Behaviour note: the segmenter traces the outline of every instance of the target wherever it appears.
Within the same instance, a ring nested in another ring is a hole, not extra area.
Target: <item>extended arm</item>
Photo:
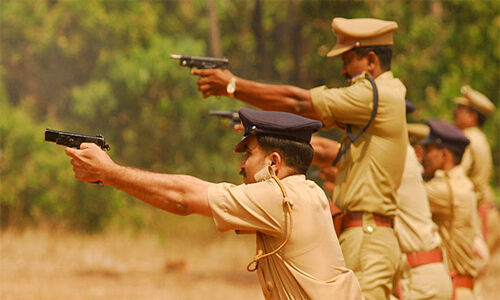
[[[110,185],[127,193],[153,206],[172,213],[180,215],[186,215],[194,213],[207,216],[211,216],[211,211],[207,199],[208,187],[213,184],[191,176],[185,175],[163,174],[146,171],[119,165],[113,162],[110,157],[95,144],[87,143],[82,143],[80,150],[70,148],[66,148],[66,154],[72,158],[71,162],[75,173],[75,177],[85,182],[90,182],[101,181],[103,185]]]
[[[319,117],[314,110],[310,96],[309,90],[289,85],[278,85],[261,83],[237,77],[236,82],[236,90],[233,96],[242,101],[265,110],[283,111],[292,113],[319,120]],[[234,75],[228,70],[213,69],[207,70],[196,69],[191,73],[200,77],[198,81],[198,88],[205,98],[212,96],[228,96],[226,89],[228,82]]]
[[[314,150],[313,160],[312,164],[321,167],[327,167],[331,166],[337,155],[340,147],[340,143],[336,141],[330,139],[317,136],[313,136],[311,139],[311,144]]]

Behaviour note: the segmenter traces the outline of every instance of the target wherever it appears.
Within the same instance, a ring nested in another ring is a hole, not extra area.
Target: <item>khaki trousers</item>
[[[455,296],[454,300],[474,300],[476,299],[474,295],[472,290],[470,289],[464,288],[460,288],[460,287],[455,290]]]
[[[371,214],[363,214],[363,226],[346,228],[342,232],[339,238],[340,243],[347,267],[353,270],[360,284],[363,295],[366,300],[376,300],[389,299],[392,289],[392,284],[399,261],[400,257],[400,248],[396,237],[392,228],[376,225]]]
[[[414,268],[410,268],[405,260],[403,264],[401,277],[399,281],[402,289],[402,300],[432,299],[447,300],[451,300],[453,291],[451,279],[448,271],[444,263],[440,262],[432,263],[418,266]]]

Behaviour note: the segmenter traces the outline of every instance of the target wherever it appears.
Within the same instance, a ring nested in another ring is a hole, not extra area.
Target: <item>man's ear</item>
[[[275,171],[279,168],[280,168],[282,164],[282,160],[281,155],[277,152],[273,152],[269,154],[268,158],[274,171]]]
[[[478,121],[479,117],[479,116],[477,112],[473,111],[470,113],[470,117],[472,121],[471,122],[475,124],[478,124],[479,120]]]
[[[377,64],[378,60],[378,58],[375,52],[371,51],[367,54],[368,66],[369,70],[367,71],[373,72]]]
[[[454,166],[455,164],[455,157],[452,151],[447,148],[443,148],[443,166],[444,164],[447,168],[448,169]]]

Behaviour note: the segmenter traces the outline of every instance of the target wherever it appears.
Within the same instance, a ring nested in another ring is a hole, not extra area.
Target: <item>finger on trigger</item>
[[[76,150],[69,147],[66,147],[65,150],[66,155],[70,156],[71,157],[76,157]]]
[[[81,143],[80,146],[80,150],[81,150],[93,147],[93,145],[96,145],[93,143],[83,142],[85,143]]]

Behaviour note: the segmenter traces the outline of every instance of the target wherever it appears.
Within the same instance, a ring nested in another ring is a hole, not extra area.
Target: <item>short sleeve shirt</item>
[[[226,182],[209,187],[208,199],[216,226],[221,231],[233,230],[252,231],[256,232],[258,250],[268,253],[278,248],[286,238],[289,230],[289,223],[293,224],[290,239],[278,253],[264,258],[259,262],[257,270],[265,299],[328,299],[348,297],[352,299],[362,299],[359,284],[353,272],[345,267],[344,259],[333,226],[326,195],[314,182],[305,179],[305,175],[292,175],[281,180],[290,201],[293,205],[291,222],[285,209],[282,192],[277,183],[271,179],[252,184],[235,186]]]
[[[432,217],[422,176],[422,168],[417,158],[413,148],[408,144],[406,162],[400,186],[398,190],[398,213],[395,219],[395,225],[394,229],[403,253],[407,253],[432,250],[441,246],[441,241],[436,224],[432,221]]]
[[[463,130],[464,135],[470,140],[470,145],[467,147],[462,159],[462,165],[466,174],[470,179],[474,185],[474,189],[476,194],[478,204],[488,203],[494,203],[494,194],[489,182],[491,176],[493,163],[492,162],[492,157],[490,147],[484,134],[478,127],[470,127]]]
[[[406,125],[405,98],[406,88],[399,79],[394,78],[392,72],[388,71],[381,74],[375,80],[379,95],[378,112],[372,123],[364,133],[351,145],[349,149],[340,160],[333,198],[340,209],[344,211],[361,211],[377,213],[393,217],[396,213],[396,191],[399,186],[405,162],[408,139]],[[324,86],[311,89],[310,93],[314,109],[326,127],[335,127],[344,128],[350,124],[354,135],[369,121],[373,107],[373,88],[363,74],[353,79],[351,86],[340,88],[328,88]],[[343,142],[347,141],[347,136],[343,136]]]
[[[460,275],[474,277],[478,274],[478,269],[477,262],[473,247],[473,241],[477,231],[477,224],[476,201],[472,183],[466,176],[461,166],[457,166],[445,172],[439,170],[430,181],[425,183],[431,210],[434,220],[438,226],[444,248],[446,252],[447,262],[450,270],[456,270]]]

